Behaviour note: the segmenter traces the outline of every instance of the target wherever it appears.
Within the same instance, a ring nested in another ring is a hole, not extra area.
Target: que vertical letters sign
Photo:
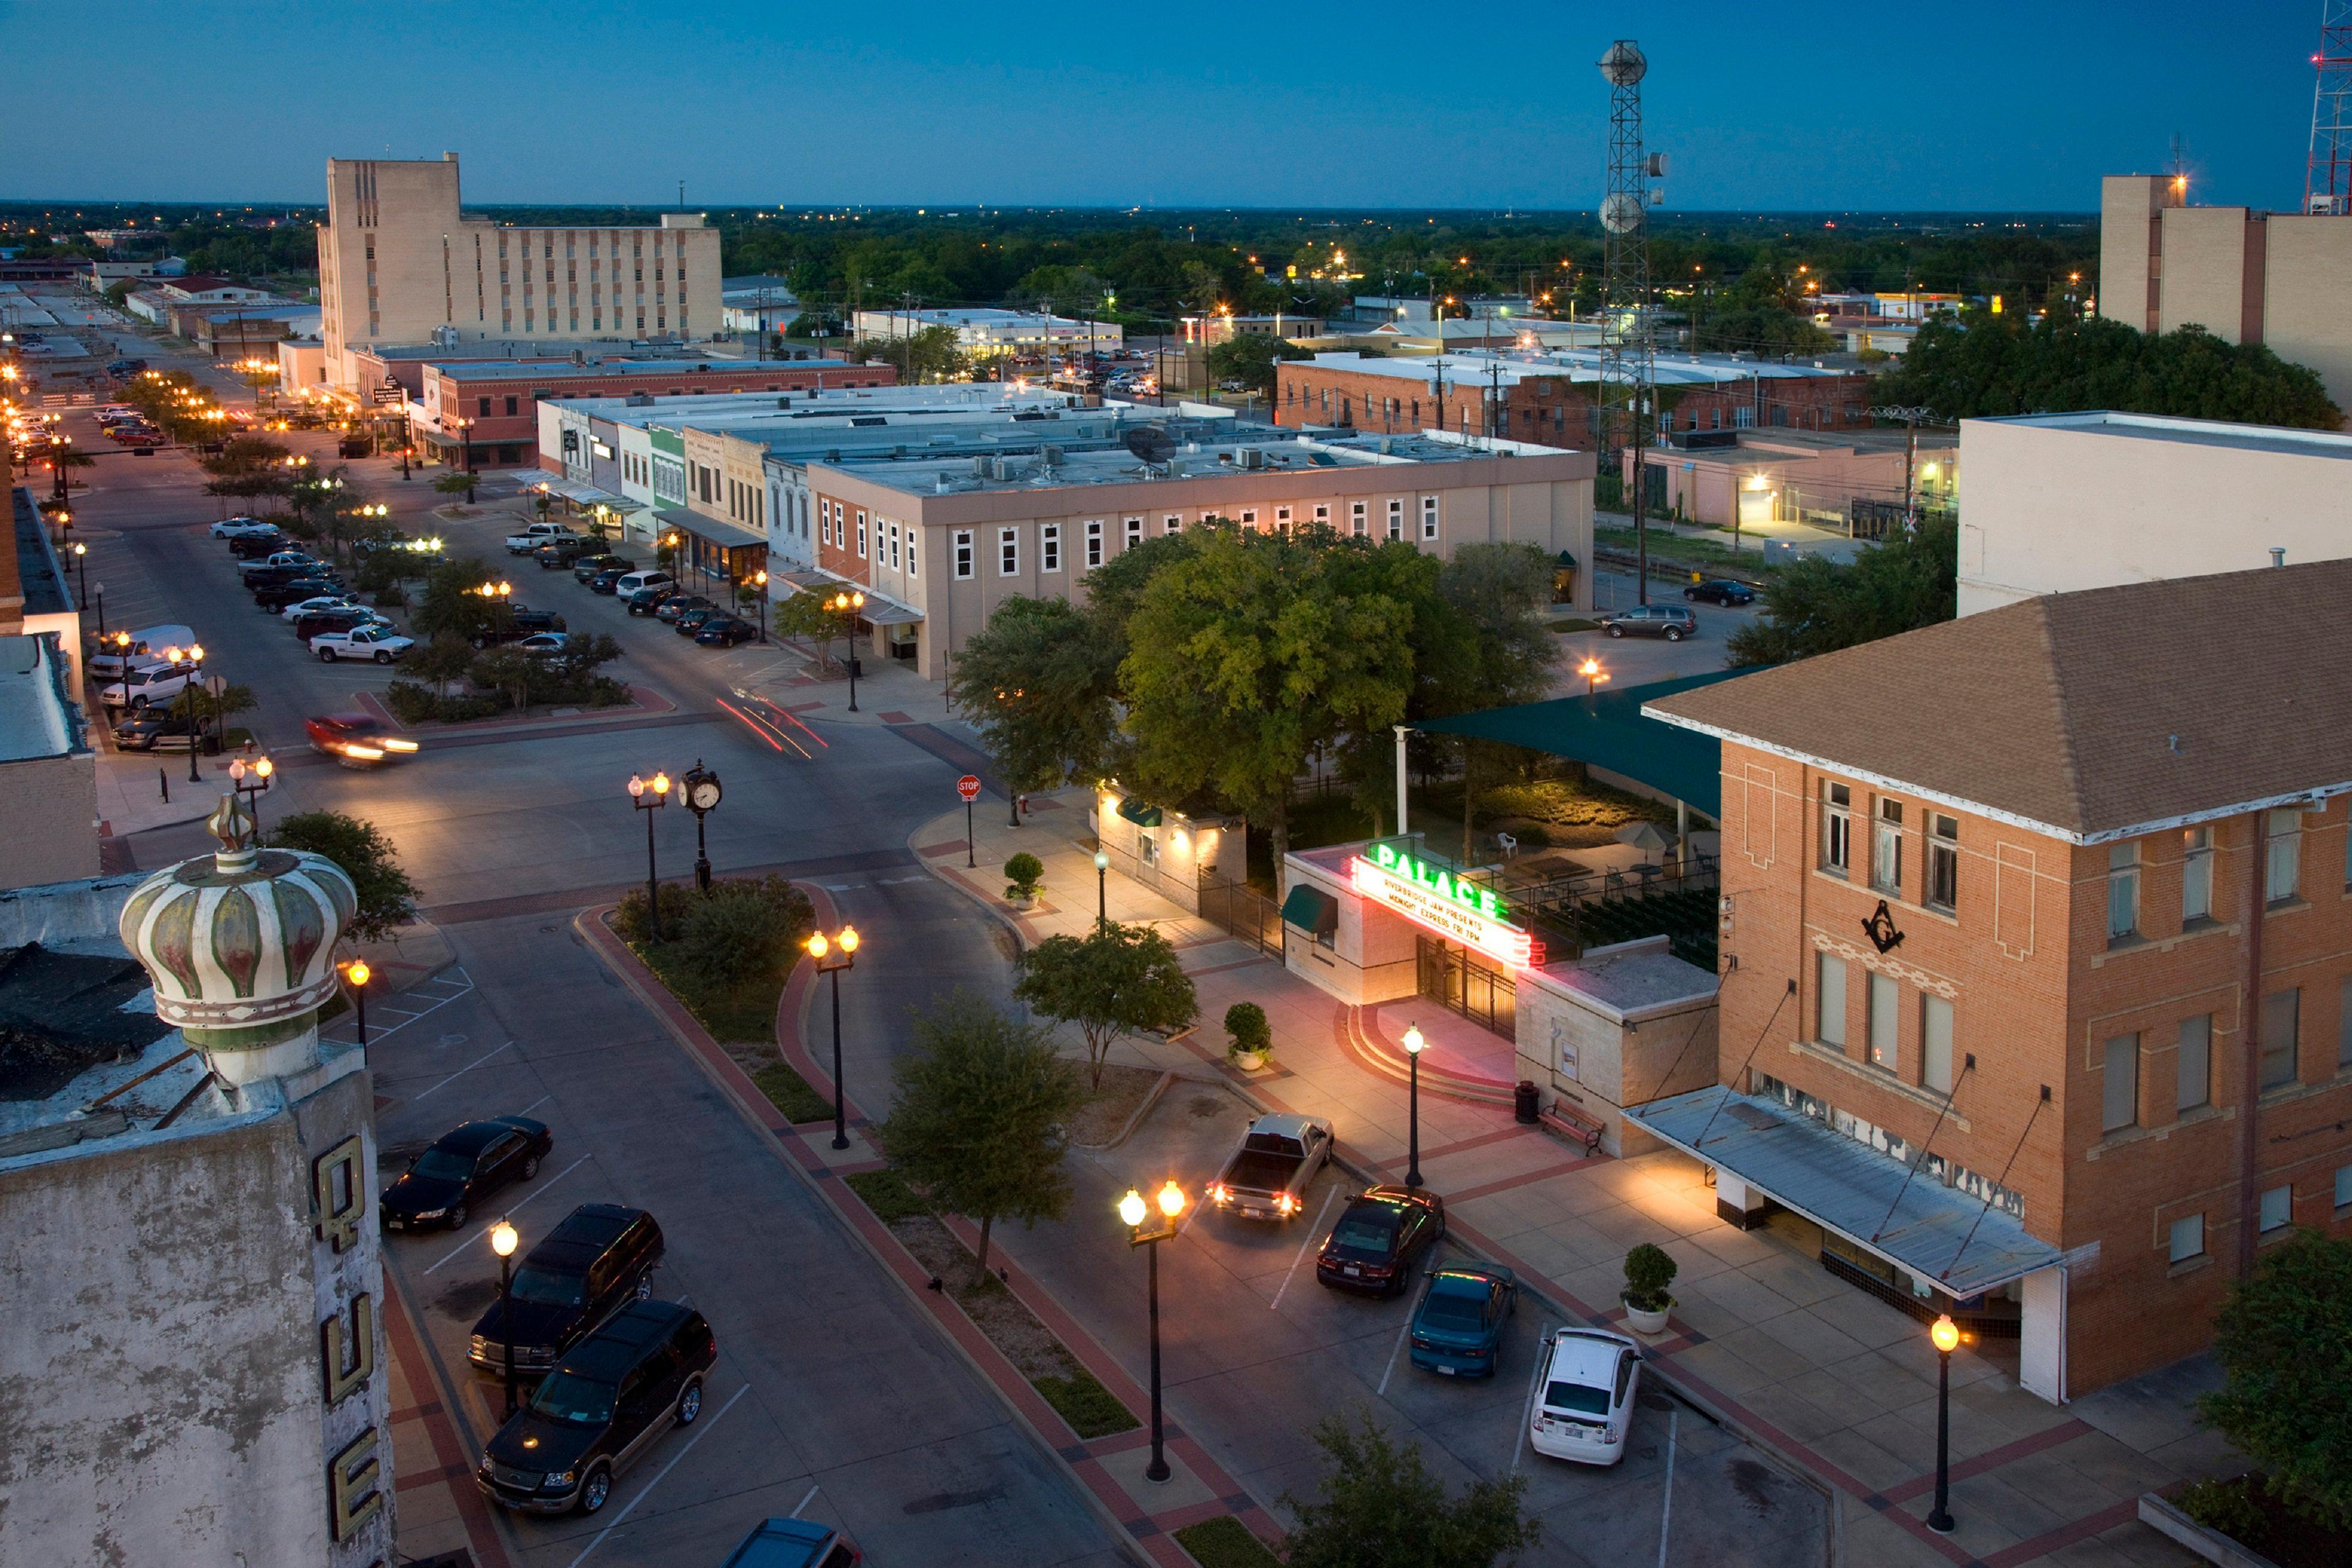
[[[339,1255],[356,1244],[364,1200],[362,1163],[362,1140],[355,1133],[313,1161],[313,1203],[316,1234]]]

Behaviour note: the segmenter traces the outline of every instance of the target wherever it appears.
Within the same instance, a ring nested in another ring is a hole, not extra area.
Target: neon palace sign
[[[1458,878],[1389,844],[1376,843],[1350,861],[1350,880],[1356,891],[1434,931],[1519,969],[1540,963],[1539,950],[1529,931],[1511,922],[1509,908],[1492,889]]]

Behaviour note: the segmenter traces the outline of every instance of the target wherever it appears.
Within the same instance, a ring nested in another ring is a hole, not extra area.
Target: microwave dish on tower
[[[1631,87],[1640,83],[1646,72],[1646,58],[1633,39],[1615,41],[1598,64],[1605,79],[1613,87]]]

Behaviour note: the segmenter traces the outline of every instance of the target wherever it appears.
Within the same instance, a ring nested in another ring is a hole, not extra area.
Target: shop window
[[[1921,1086],[1936,1092],[1949,1095],[1953,1086],[1953,1006],[1948,999],[1923,993],[1921,1010],[1922,1061]]]
[[[957,530],[952,533],[953,575],[957,580],[969,580],[974,576],[974,535],[971,530]]]
[[[2270,994],[2262,1000],[2260,1088],[2266,1090],[2295,1082],[2297,1076],[2297,1047],[2299,1029],[2299,987]]]
[[[2265,885],[2266,900],[2274,905],[2295,899],[2298,890],[2301,834],[2301,812],[2295,807],[2271,810],[2267,816]]]
[[[2212,905],[2213,848],[2211,828],[2197,827],[2184,830],[2181,836],[2183,855],[2182,918],[2184,926],[2210,919]]]
[[[1876,891],[1900,898],[1902,886],[1903,804],[1899,801],[1882,797],[1877,800],[1871,871],[1871,885]]]
[[[2111,844],[2108,854],[2109,868],[2107,879],[2107,940],[2110,946],[2135,937],[2139,922],[2140,865],[2138,845],[2131,841]]]
[[[2269,1235],[2285,1228],[2292,1224],[2292,1185],[2282,1185],[2263,1191],[2259,1196],[2259,1229],[2261,1234]]]
[[[1899,986],[1891,976],[1873,972],[1868,982],[1868,1027],[1867,1048],[1870,1064],[1892,1071],[1897,1070],[1898,1061],[1897,1021],[1899,1016]]]
[[[2102,1130],[2107,1133],[2137,1125],[2139,1049],[2140,1041],[2137,1033],[2110,1038],[2105,1042],[2103,1057]]]
[[[1824,782],[1822,788],[1822,868],[1842,878],[1849,874],[1851,855],[1851,790],[1846,784]]]
[[[2168,1241],[2168,1262],[2177,1265],[2204,1256],[2204,1217],[2201,1213],[2186,1216],[2173,1222],[2169,1227]]]
[[[1816,1037],[1822,1043],[1843,1047],[1846,1042],[1846,965],[1843,959],[1825,952],[1817,956],[1817,1021]]]
[[[2179,1026],[2176,1058],[2177,1084],[2176,1096],[2176,1113],[2183,1113],[2207,1106],[2210,1099],[2210,1054],[2213,1016],[2207,1014],[2183,1019]]]

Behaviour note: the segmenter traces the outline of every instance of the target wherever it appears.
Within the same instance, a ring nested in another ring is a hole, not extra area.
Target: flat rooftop
[[[542,380],[596,379],[633,375],[754,375],[786,370],[831,367],[854,368],[848,361],[839,359],[757,360],[609,357],[586,361],[462,360],[434,363],[433,367],[452,380],[533,379]]]
[[[2172,416],[2105,411],[2087,412],[2007,416],[1963,421],[1963,432],[1969,425],[1990,425],[2070,431],[2084,434],[2280,455],[2352,460],[2352,434],[2249,425]]]
[[[1513,384],[1528,378],[1565,380],[1576,384],[1600,381],[1603,356],[1599,349],[1565,348],[1540,353],[1524,353],[1465,351],[1411,358],[1368,357],[1349,352],[1322,352],[1307,361],[1287,363],[1305,368],[1387,376],[1424,385],[1431,384],[1435,365],[1444,364],[1449,382]],[[1789,364],[1722,356],[1660,353],[1654,358],[1654,379],[1660,385],[1716,386],[1750,381],[1841,377],[1854,372],[1811,363]]]
[[[898,421],[946,413],[1063,411],[1079,409],[1080,399],[1076,394],[1038,390],[1013,392],[999,384],[902,387],[829,388],[787,394],[767,391],[693,395],[653,395],[650,400],[612,396],[552,399],[562,407],[619,426],[729,431],[739,426],[795,421],[882,417]]]

